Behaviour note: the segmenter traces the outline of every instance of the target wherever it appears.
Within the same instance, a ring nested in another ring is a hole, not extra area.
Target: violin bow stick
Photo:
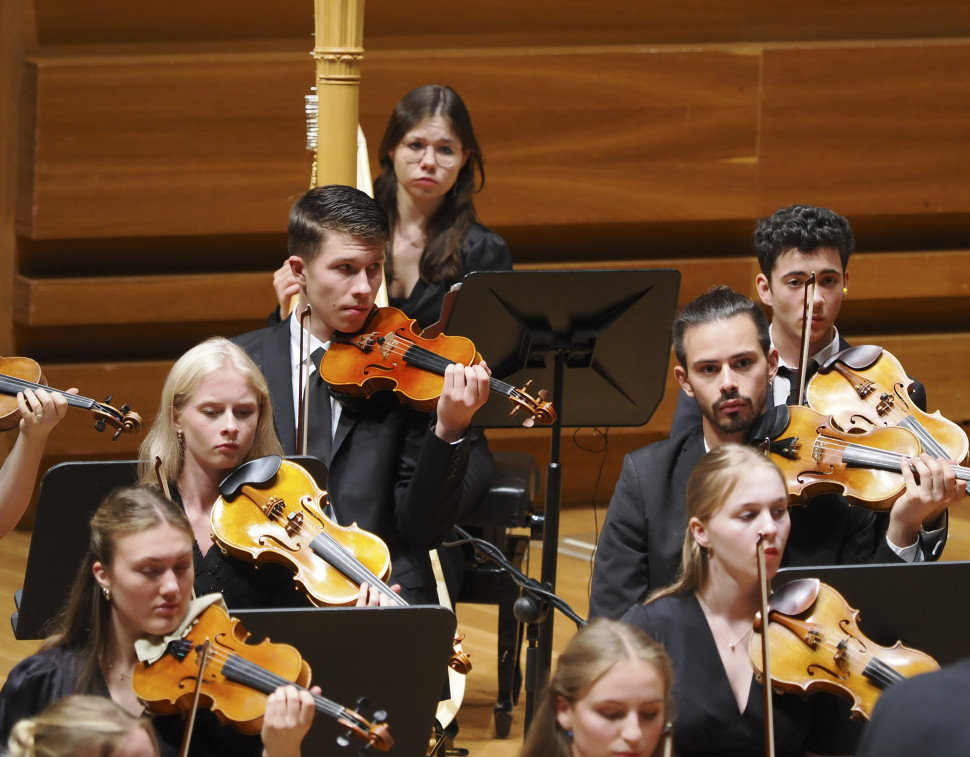
[[[297,454],[304,455],[307,448],[308,424],[309,358],[309,333],[307,329],[307,320],[312,312],[308,304],[299,315],[301,328],[300,351],[300,358],[299,387],[298,391],[299,401],[297,425]]]
[[[801,345],[801,350],[798,376],[799,380],[798,405],[804,405],[807,373],[808,355],[814,306],[814,301],[817,279],[814,270],[805,283],[804,317],[802,326]]]
[[[765,724],[764,730],[765,736],[765,757],[775,757],[775,748],[772,689],[770,671],[768,635],[769,629],[768,586],[766,572],[764,535],[759,533],[757,545],[757,556],[760,588],[762,665],[763,673]]]
[[[169,487],[168,482],[162,474],[162,460],[160,456],[155,456],[154,468],[155,474],[161,491],[167,500],[172,501],[171,493]]]
[[[209,658],[210,643],[209,639],[206,639],[200,652],[199,669],[192,706],[187,715],[185,728],[180,751],[180,757],[188,757],[190,744],[204,679],[204,670]]]

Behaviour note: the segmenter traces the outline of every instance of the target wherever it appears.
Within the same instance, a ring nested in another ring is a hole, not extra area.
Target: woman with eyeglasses
[[[472,197],[484,186],[484,160],[466,106],[453,88],[427,84],[408,93],[396,105],[378,149],[381,171],[374,184],[375,198],[390,219],[391,237],[386,250],[385,272],[390,303],[425,328],[439,320],[444,294],[469,272],[512,270],[512,257],[504,240],[479,222]],[[275,273],[274,284],[281,304],[299,291],[287,264]]]
[[[389,216],[391,231],[385,267],[390,302],[425,327],[438,320],[442,299],[450,287],[472,271],[512,270],[512,258],[504,240],[479,223],[472,196],[484,186],[484,161],[466,105],[452,88],[428,84],[406,94],[394,109],[378,151],[381,172],[375,182],[375,198]]]

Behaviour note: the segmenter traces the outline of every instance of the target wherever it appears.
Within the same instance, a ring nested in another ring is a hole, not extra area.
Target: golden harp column
[[[311,177],[311,186],[334,184],[357,186],[357,131],[358,127],[360,70],[364,52],[363,39],[364,0],[315,0],[315,31],[313,55],[316,69],[316,118],[315,153]]]

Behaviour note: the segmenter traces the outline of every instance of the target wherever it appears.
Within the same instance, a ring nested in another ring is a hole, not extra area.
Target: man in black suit
[[[315,370],[320,357],[314,357],[309,383],[312,392],[318,399],[309,422],[307,451],[321,458],[329,468],[328,491],[335,520],[344,526],[354,523],[384,539],[391,551],[392,581],[402,584],[402,595],[411,603],[438,603],[428,550],[437,546],[450,531],[458,514],[470,444],[466,436],[473,413],[488,399],[488,371],[484,365],[447,367],[436,416],[412,410],[386,391],[365,399],[332,398]],[[234,338],[264,371],[270,390],[276,431],[288,455],[296,452],[297,385],[300,370],[300,339],[310,339],[306,354],[318,355],[329,346],[334,332],[356,333],[364,327],[381,284],[388,224],[385,214],[373,199],[353,188],[335,185],[310,189],[293,207],[288,224],[288,262],[300,287],[300,310],[308,304],[312,310],[306,335],[294,314],[278,325]]]
[[[723,286],[698,297],[678,314],[673,325],[673,345],[679,363],[673,370],[683,390],[701,408],[702,422],[673,437],[627,454],[601,533],[595,557],[590,600],[590,614],[618,617],[649,592],[674,581],[686,527],[685,503],[688,477],[705,451],[725,442],[743,442],[764,411],[778,363],[778,352],[770,343],[767,320],[759,305]],[[911,560],[917,551],[932,552],[936,534],[921,533],[921,524],[935,523],[947,505],[963,497],[962,483],[957,481],[952,468],[924,455],[912,461],[918,475],[903,467],[906,490],[893,506],[886,538],[875,538],[873,512],[847,506],[840,497],[825,494],[813,499],[808,507],[791,508],[791,531],[783,565],[814,565]]]

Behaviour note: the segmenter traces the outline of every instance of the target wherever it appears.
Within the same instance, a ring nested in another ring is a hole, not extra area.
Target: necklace
[[[110,664],[107,664],[107,668],[110,674],[117,676],[121,681],[127,681],[131,680],[131,674],[124,674],[121,670]]]
[[[725,630],[730,630],[727,621],[718,616],[716,616],[704,600],[697,594],[698,601],[704,613],[708,620],[709,624],[716,620]],[[737,646],[753,632],[753,627],[745,630],[744,633],[732,642],[728,642],[729,651],[733,652]]]
[[[752,633],[753,628],[745,631],[738,639],[733,642],[728,642],[729,649],[733,652],[736,646]]]

